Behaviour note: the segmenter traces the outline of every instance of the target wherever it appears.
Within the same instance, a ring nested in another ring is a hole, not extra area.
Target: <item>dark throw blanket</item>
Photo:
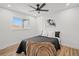
[[[16,52],[17,53],[25,52],[24,53],[26,56],[26,41],[24,40],[22,40]]]

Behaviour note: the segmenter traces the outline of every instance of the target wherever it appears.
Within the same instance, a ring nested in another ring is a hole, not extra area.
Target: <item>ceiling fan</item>
[[[34,11],[38,11],[36,12],[40,13],[40,11],[45,11],[45,12],[49,11],[45,9],[41,9],[47,4],[45,3],[41,4],[43,5],[37,4],[36,3],[36,7],[34,7],[30,5],[27,5],[30,7],[36,10],[31,10]]]

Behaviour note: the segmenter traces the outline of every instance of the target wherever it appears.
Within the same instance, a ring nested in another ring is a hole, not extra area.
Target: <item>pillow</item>
[[[48,33],[48,37],[55,38],[55,32],[49,31]]]
[[[47,32],[45,31],[43,31],[42,34],[42,36],[47,36]]]
[[[56,31],[55,33],[55,37],[61,38],[60,37],[60,31]]]

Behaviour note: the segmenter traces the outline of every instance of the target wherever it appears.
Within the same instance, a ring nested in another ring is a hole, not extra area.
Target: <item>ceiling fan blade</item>
[[[40,9],[44,7],[46,4],[44,2],[40,7]]]
[[[30,7],[34,9],[38,9],[30,5],[27,5]]]
[[[47,10],[39,10],[42,11],[49,11]]]

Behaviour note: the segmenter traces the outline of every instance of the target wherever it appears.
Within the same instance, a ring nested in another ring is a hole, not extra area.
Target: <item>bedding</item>
[[[27,47],[27,56],[56,56],[57,55],[56,50],[54,46],[54,45],[49,42],[37,42],[29,41],[29,43],[27,45],[28,49]]]
[[[23,53],[27,54],[26,53],[27,48],[26,48],[29,40],[36,42],[49,42],[54,45],[54,46],[57,52],[58,49],[60,49],[60,45],[58,39],[56,38],[52,38],[44,36],[36,36],[34,37],[22,40],[16,52],[17,53],[25,52]]]
[[[60,49],[60,45],[58,39],[56,38],[52,38],[44,36],[37,36],[30,38],[25,41],[31,40],[37,42],[52,42],[50,43],[54,44],[56,50]]]

